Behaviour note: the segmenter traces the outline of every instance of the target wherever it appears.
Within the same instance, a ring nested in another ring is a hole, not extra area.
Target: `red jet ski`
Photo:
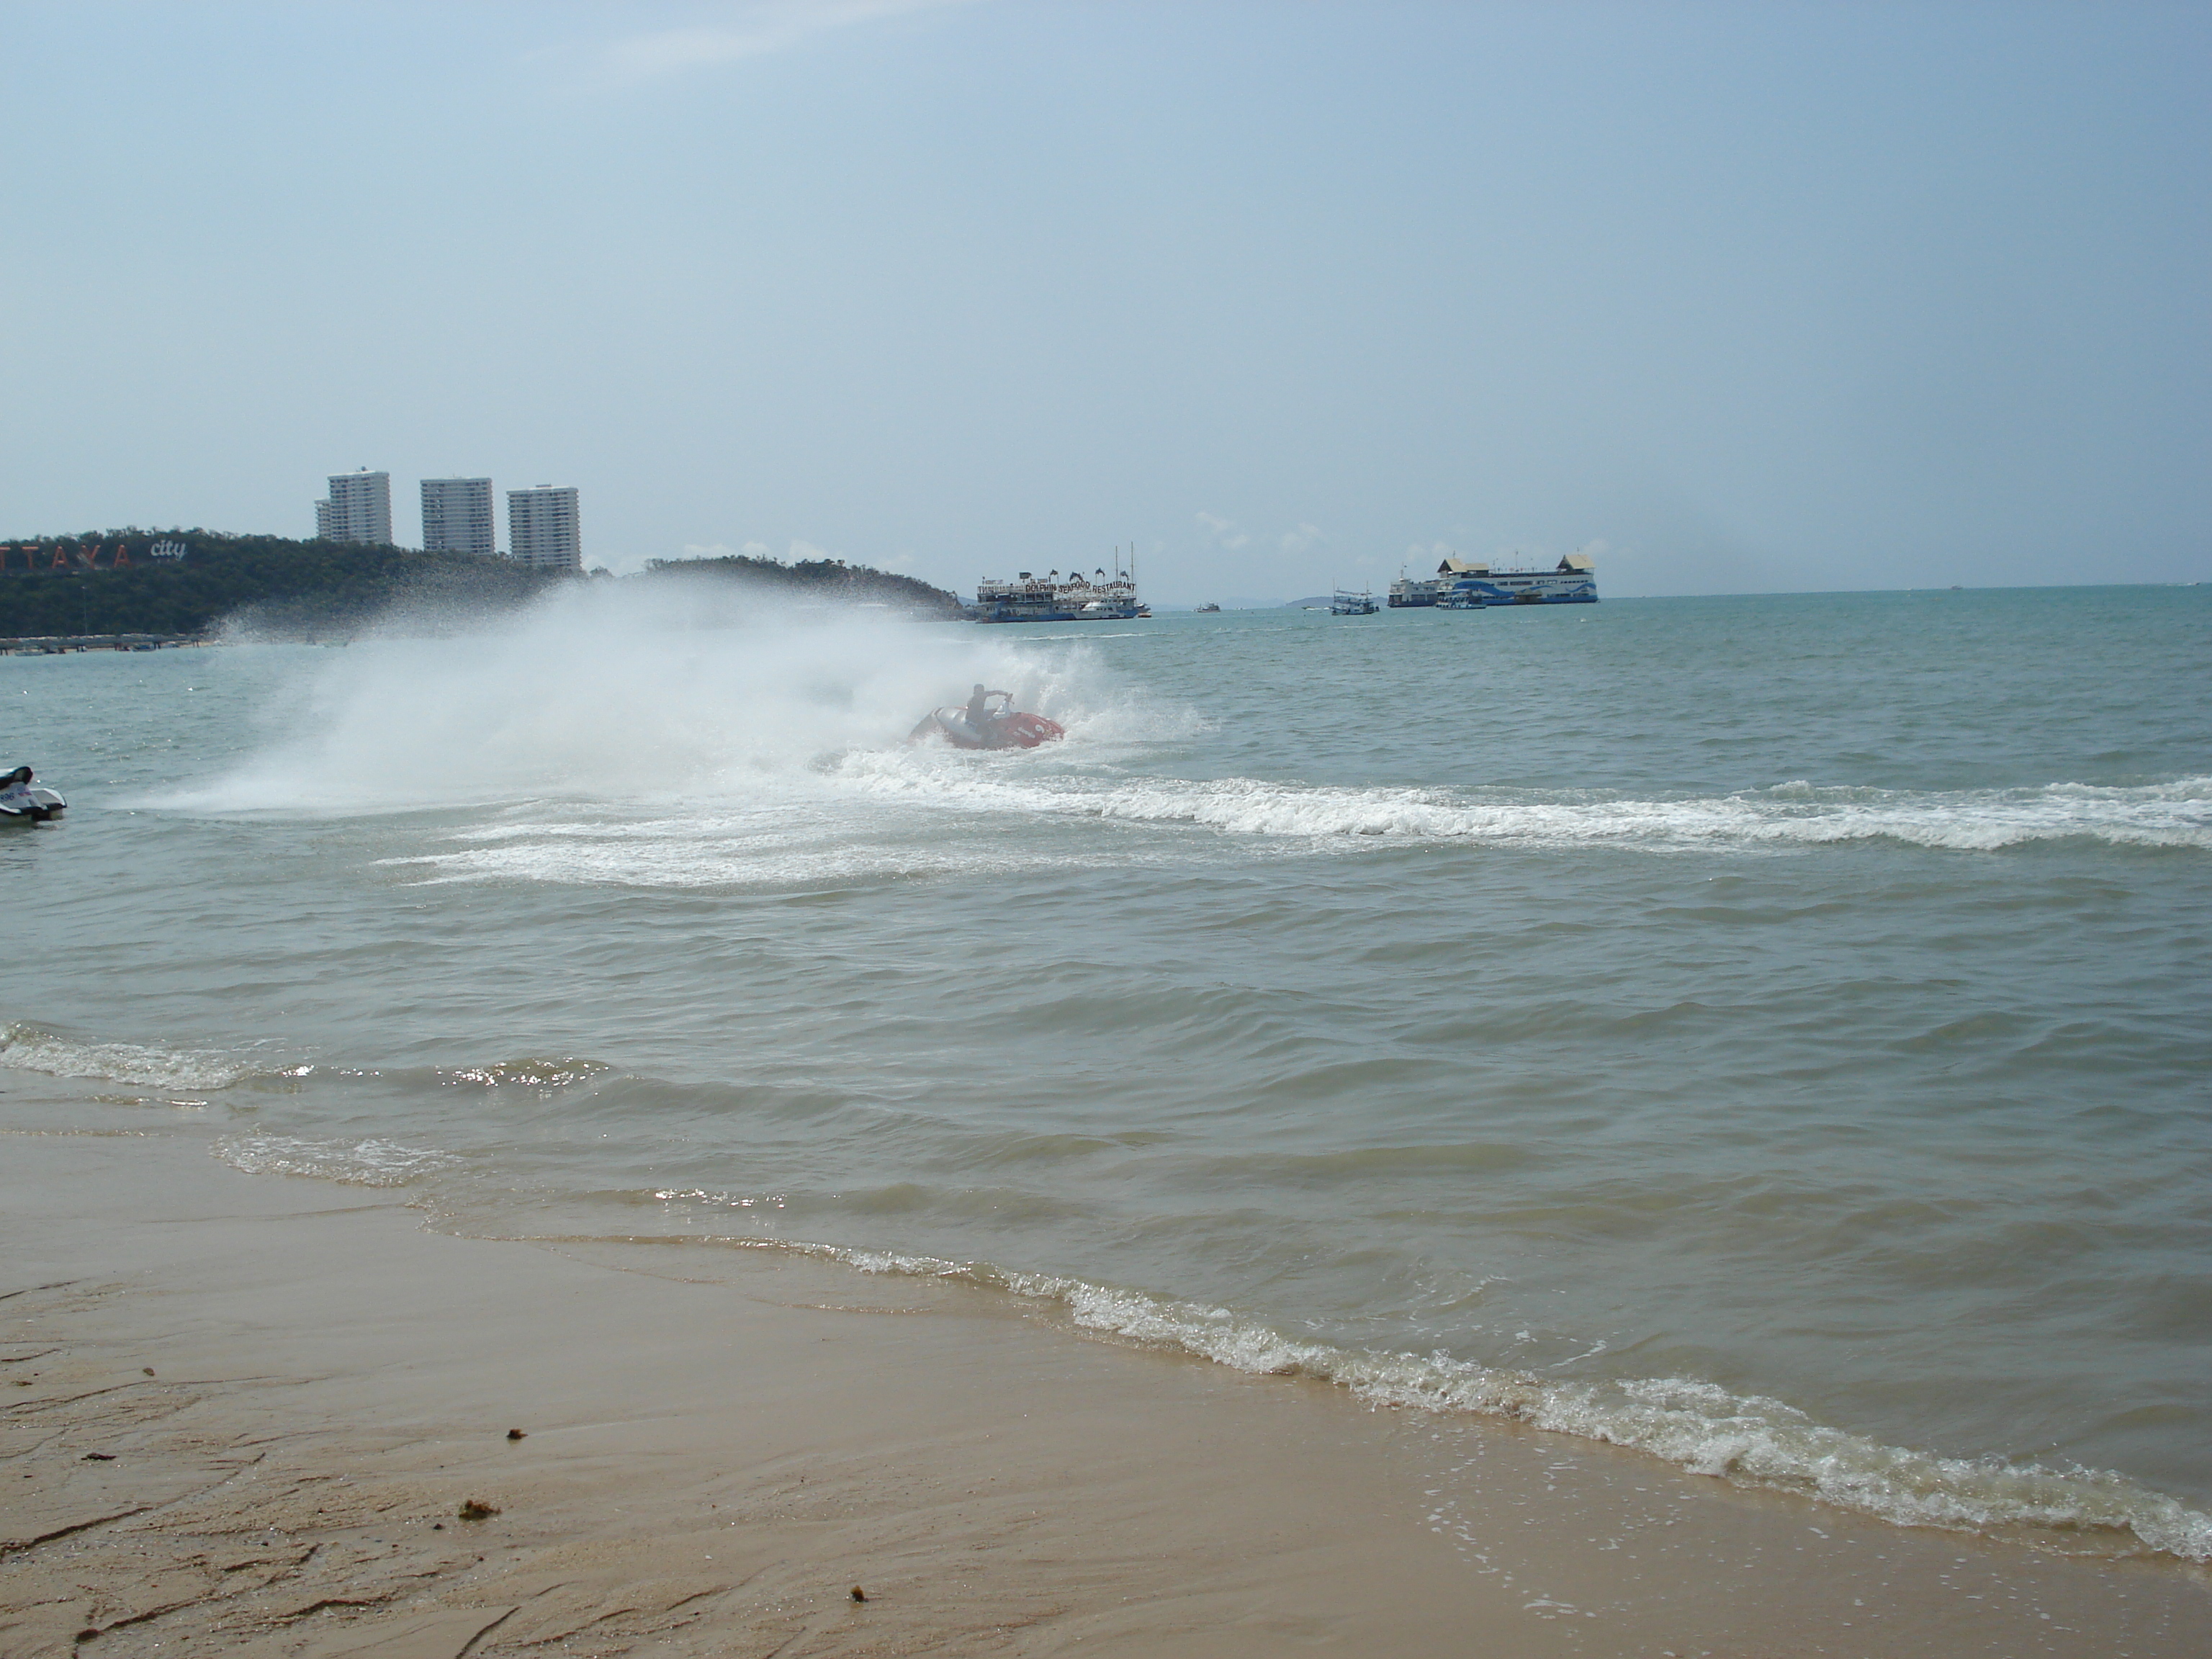
[[[940,738],[962,750],[1030,749],[1066,736],[1062,726],[1036,714],[1014,710],[1011,694],[995,690],[984,695],[980,720],[972,720],[966,706],[939,708],[925,715],[909,735],[908,743]]]

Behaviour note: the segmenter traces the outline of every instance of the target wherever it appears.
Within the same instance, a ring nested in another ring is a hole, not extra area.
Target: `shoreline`
[[[868,1276],[833,1263],[687,1245],[562,1249],[433,1233],[395,1191],[233,1171],[189,1134],[30,1128],[18,1109],[0,1170],[0,1649],[21,1656],[212,1649],[254,1656],[574,1653],[1273,1653],[1294,1646],[1351,1653],[1555,1655],[2179,1655],[2196,1651],[2212,1606],[2212,1574],[2166,1559],[2062,1558],[1997,1540],[1896,1527],[1784,1495],[1741,1491],[1628,1452],[1504,1424],[1370,1407],[1322,1381],[1262,1376],[1075,1334],[961,1287]]]

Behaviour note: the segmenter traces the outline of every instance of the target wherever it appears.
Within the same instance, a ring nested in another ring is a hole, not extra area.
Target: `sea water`
[[[505,623],[403,629],[341,648],[279,645],[0,660],[5,746],[71,796],[62,823],[0,834],[0,885],[10,925],[0,1118],[190,1133],[241,1170],[402,1188],[443,1226],[507,1237],[714,1238],[957,1281],[1091,1328],[1443,1414],[1498,1414],[1898,1520],[2212,1556],[2212,588],[2121,588],[1705,599],[1345,619],[1290,610],[1008,629],[777,605],[714,589],[598,583]],[[919,715],[981,680],[1066,725],[1066,741],[1024,754],[906,744]]]

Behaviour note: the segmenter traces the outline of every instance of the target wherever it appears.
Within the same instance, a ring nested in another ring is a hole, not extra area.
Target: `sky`
[[[1420,3],[1408,0],[733,0],[727,3],[141,3],[0,0],[0,539],[139,525],[308,536],[330,472],[390,470],[398,539],[418,541],[417,478],[460,474],[579,488],[586,562],[614,569],[725,550],[850,559],[970,592],[978,576],[1102,565],[1133,549],[1145,597],[1164,605],[1285,599],[1431,568],[1441,553],[1542,562],[1589,550],[1608,596],[2212,579],[2212,3]]]

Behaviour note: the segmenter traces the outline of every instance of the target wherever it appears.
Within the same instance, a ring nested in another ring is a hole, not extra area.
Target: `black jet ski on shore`
[[[0,777],[0,823],[34,823],[58,817],[66,810],[66,801],[58,792],[35,783],[32,768],[21,765]]]

